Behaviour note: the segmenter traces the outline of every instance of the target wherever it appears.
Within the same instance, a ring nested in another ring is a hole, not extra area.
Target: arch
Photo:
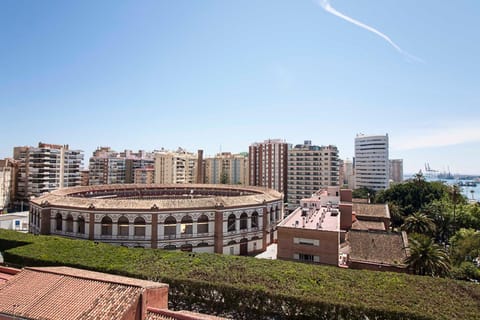
[[[198,234],[207,233],[209,232],[209,218],[204,214],[202,214],[197,220],[197,232]]]
[[[62,231],[62,225],[63,221],[62,216],[60,213],[57,213],[55,218],[56,224],[56,230],[58,231]]]
[[[118,235],[121,236],[129,236],[129,221],[127,217],[123,216],[121,216],[118,220],[117,224],[118,226]]]
[[[232,241],[229,241],[227,245],[235,245],[236,243],[236,241],[234,240],[230,240]]]
[[[112,234],[112,223],[113,225],[112,219],[108,216],[104,216],[101,221],[101,235],[104,236],[111,236]]]
[[[183,217],[182,216],[181,225],[181,234],[184,235],[192,235],[193,233],[193,220],[191,216],[187,215]]]
[[[142,217],[136,217],[134,221],[134,236],[145,236],[146,223],[144,218]]]
[[[175,250],[178,248],[174,245],[170,244],[171,245],[167,245],[162,249],[167,250]]]
[[[246,230],[248,227],[248,217],[247,213],[243,212],[240,217],[240,230]]]
[[[70,214],[68,214],[66,220],[66,232],[69,232],[73,233],[73,216]]]
[[[258,228],[259,226],[259,221],[258,219],[259,215],[257,211],[254,211],[251,216],[251,227],[254,228]]]
[[[232,231],[236,231],[236,216],[234,214],[230,214],[228,217],[227,227],[227,231],[229,232]]]
[[[85,234],[85,220],[83,216],[78,216],[77,229],[77,233],[81,234]]]
[[[208,247],[209,245],[209,244],[205,242],[202,242],[198,244],[197,247]]]
[[[170,216],[166,218],[164,224],[164,233],[165,237],[170,238],[175,238],[176,233],[176,229],[177,221],[174,216]]]

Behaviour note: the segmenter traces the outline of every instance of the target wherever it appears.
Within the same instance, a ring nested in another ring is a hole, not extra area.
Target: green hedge
[[[434,319],[478,319],[480,314],[480,285],[448,279],[425,277],[394,273],[344,269],[284,261],[259,259],[212,254],[198,254],[148,249],[132,249],[88,241],[67,239],[50,236],[36,236],[0,230],[0,248],[6,261],[15,264],[25,266],[63,265],[164,282],[170,285],[170,306],[175,309],[188,309],[240,319]]]

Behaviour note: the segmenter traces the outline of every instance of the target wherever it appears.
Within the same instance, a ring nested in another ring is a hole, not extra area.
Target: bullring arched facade
[[[245,255],[264,251],[267,245],[276,240],[276,226],[283,216],[283,204],[282,195],[274,190],[251,187],[208,185],[111,185],[69,188],[58,190],[32,200],[30,204],[30,232],[37,234],[49,234],[81,239],[86,239],[131,247],[156,248],[187,251]]]

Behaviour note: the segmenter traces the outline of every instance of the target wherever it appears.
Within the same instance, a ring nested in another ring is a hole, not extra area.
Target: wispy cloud
[[[385,34],[374,28],[370,26],[352,18],[338,11],[332,7],[329,0],[318,0],[318,4],[327,12],[347,21],[355,25],[373,33],[377,35],[386,41],[392,46],[400,53],[410,60],[413,60],[419,62],[423,62],[423,60],[410,54],[397,45],[392,39]]]
[[[398,150],[409,150],[425,148],[429,148],[442,147],[463,144],[465,143],[480,142],[480,127],[478,127],[473,124],[460,124],[453,126],[446,126],[442,128],[408,131],[403,135],[398,137],[396,141],[392,141],[392,148]]]

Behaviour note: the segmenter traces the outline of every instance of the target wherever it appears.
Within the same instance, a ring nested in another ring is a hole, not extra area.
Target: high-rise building
[[[196,173],[197,167],[197,155],[188,152],[181,148],[179,148],[176,152],[166,151],[162,151],[155,153],[155,183],[160,184],[194,183],[197,177]]]
[[[126,150],[120,153],[112,150],[110,147],[99,147],[93,154],[89,162],[89,185],[110,184],[134,183],[134,176],[135,170],[153,166],[154,162],[153,153],[149,153],[142,150],[135,153],[130,150]]]
[[[355,189],[355,179],[353,161],[347,158],[344,162],[343,169],[344,170],[343,175],[344,178],[343,183],[345,185],[350,189]]]
[[[214,184],[231,184],[248,185],[248,156],[244,154],[232,154],[229,152],[218,153],[214,158],[205,158],[205,183]]]
[[[126,159],[117,152],[112,150],[110,147],[99,147],[93,153],[89,160],[89,185],[116,184],[121,184],[125,183],[125,174]]]
[[[403,159],[391,159],[390,161],[389,159],[389,164],[390,180],[395,183],[399,183],[403,181]]]
[[[81,182],[80,170],[82,166],[83,158],[83,151],[77,150],[70,150],[68,145],[59,145],[39,143],[38,147],[31,147],[27,146],[14,148],[14,159],[18,162],[17,185],[17,192],[16,199],[22,201],[28,200],[32,196],[40,196],[41,194],[65,187],[79,186]]]
[[[143,168],[138,168],[134,170],[134,181],[132,181],[136,184],[152,184],[154,183],[155,171],[153,164],[152,166],[148,166]]]
[[[388,188],[389,184],[389,149],[388,134],[384,135],[368,135],[358,134],[355,139],[355,174],[356,188],[361,188],[363,187],[377,191]]]
[[[288,189],[288,209],[292,211],[298,207],[301,199],[310,197],[314,193],[322,188],[332,186],[339,186],[339,155],[337,147],[332,145],[326,146],[320,146],[312,145],[311,141],[305,141],[304,144],[297,145],[288,151],[288,177],[287,181]]]
[[[265,140],[264,142],[254,143],[249,146],[249,183],[253,186],[261,186],[273,189],[283,193],[286,200],[287,194],[287,168],[289,144],[279,139],[275,139],[273,140]]]
[[[0,213],[5,209],[11,206],[13,203],[15,192],[15,180],[16,166],[16,162],[11,159],[6,159],[4,160],[0,160]]]
[[[125,183],[134,183],[135,177],[135,171],[138,169],[143,169],[150,168],[154,166],[154,154],[141,150],[135,153],[129,150],[125,150],[124,152],[120,153],[120,157],[125,158]]]

